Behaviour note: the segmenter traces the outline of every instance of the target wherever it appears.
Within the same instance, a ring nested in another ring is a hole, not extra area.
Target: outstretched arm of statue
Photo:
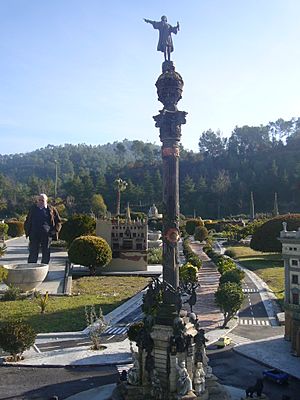
[[[177,26],[176,27],[178,31],[180,30],[180,26],[178,20],[177,22]]]
[[[153,24],[155,22],[148,19],[143,18],[145,19],[143,20],[147,23]]]

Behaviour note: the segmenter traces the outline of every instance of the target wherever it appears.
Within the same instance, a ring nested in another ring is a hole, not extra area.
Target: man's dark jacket
[[[58,234],[61,228],[61,219],[55,207],[48,205],[47,205],[50,215],[50,227],[49,234],[53,239],[58,240]],[[38,207],[36,206],[38,205],[33,205],[30,209],[27,216],[24,224],[24,228],[26,237],[30,236],[30,234],[32,230],[32,218],[33,214]]]

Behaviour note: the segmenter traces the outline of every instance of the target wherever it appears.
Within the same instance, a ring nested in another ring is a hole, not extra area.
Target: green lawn
[[[236,254],[236,258],[241,265],[256,273],[260,278],[264,280],[277,297],[281,306],[283,305],[284,291],[284,273],[283,262],[281,258],[281,254],[277,253],[264,253],[256,251],[244,246],[236,246],[228,248],[233,250]]]
[[[82,330],[86,327],[85,314],[85,306],[91,305],[95,305],[97,312],[100,305],[105,315],[130,298],[145,287],[149,282],[149,278],[139,277],[115,277],[84,277],[73,281],[73,296],[50,297],[47,306],[45,314],[41,314],[37,299],[26,299],[14,301],[0,301],[0,322],[12,317],[21,317],[31,325],[38,333],[45,332],[58,332]]]

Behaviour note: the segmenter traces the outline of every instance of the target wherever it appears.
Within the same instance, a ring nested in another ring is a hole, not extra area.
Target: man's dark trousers
[[[38,256],[40,247],[41,247],[42,253],[42,258],[41,263],[48,264],[49,264],[50,258],[50,245],[52,240],[49,236],[47,232],[42,232],[38,235],[39,234],[31,234],[29,237],[30,242],[29,243],[29,252],[28,263],[36,263],[38,259]]]

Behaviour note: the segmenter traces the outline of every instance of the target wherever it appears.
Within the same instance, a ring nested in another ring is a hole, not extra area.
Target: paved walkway
[[[49,271],[45,280],[37,289],[42,293],[46,293],[46,291],[50,294],[63,294],[63,284],[64,278],[65,262],[67,258],[67,252],[61,249],[51,248],[51,259],[49,265]],[[29,240],[23,236],[16,238],[10,239],[6,241],[7,251],[4,257],[1,258],[1,264],[27,263],[28,253],[28,248]],[[4,291],[8,287],[4,284],[0,284],[0,291]]]
[[[192,250],[199,256],[203,263],[202,267],[198,273],[198,281],[200,285],[197,289],[197,298],[198,300],[196,304],[193,308],[193,312],[197,314],[198,318],[201,322],[201,325],[207,332],[213,329],[219,328],[223,322],[223,315],[218,307],[216,306],[215,301],[214,294],[218,288],[220,275],[215,265],[202,250],[203,246],[196,242],[192,242],[191,245]]]

